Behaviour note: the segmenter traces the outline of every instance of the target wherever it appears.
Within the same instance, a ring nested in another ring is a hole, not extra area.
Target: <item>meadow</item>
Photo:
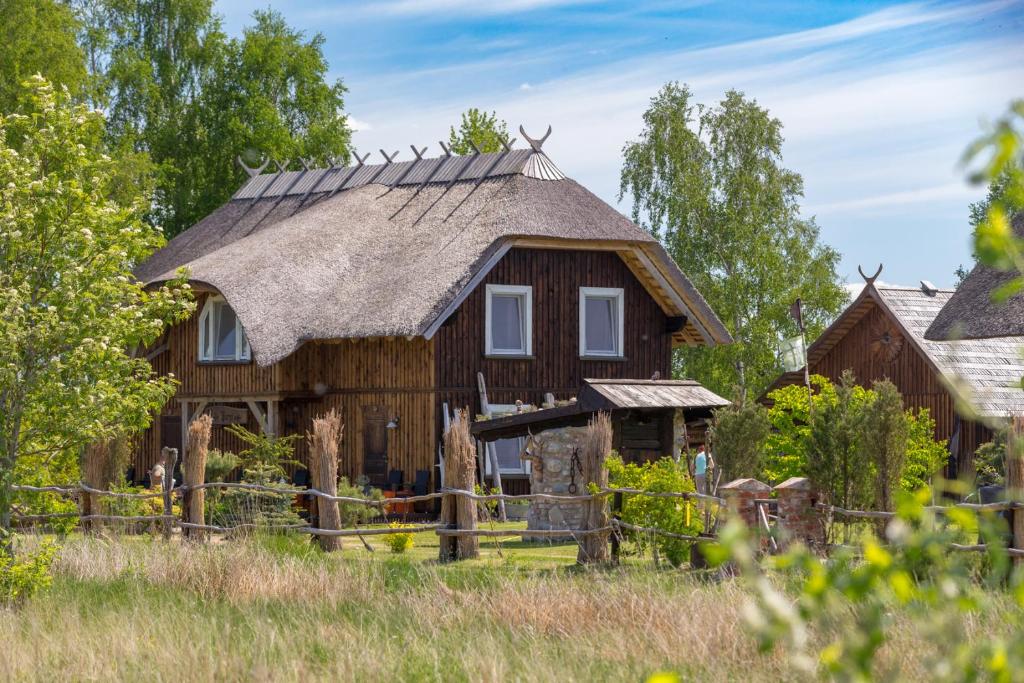
[[[325,554],[300,536],[272,536],[195,545],[146,537],[67,537],[54,564],[54,585],[16,609],[0,610],[0,680],[308,680],[313,679],[451,681],[643,680],[658,671],[675,671],[682,680],[804,680],[782,652],[759,653],[741,618],[749,594],[741,580],[653,565],[649,558],[630,557],[619,568],[583,569],[575,566],[576,545],[483,541],[480,559],[445,565],[436,563],[437,541],[433,534],[419,534],[414,548],[402,555],[392,554],[382,541],[372,542],[373,554],[351,539],[341,553]],[[897,611],[892,614],[894,639],[883,650],[879,664],[906,679],[921,679],[930,647]],[[1000,606],[969,618],[968,635],[976,639],[1001,630],[1008,613]],[[811,634],[813,640],[827,639],[834,630],[853,627],[840,611],[825,631]]]

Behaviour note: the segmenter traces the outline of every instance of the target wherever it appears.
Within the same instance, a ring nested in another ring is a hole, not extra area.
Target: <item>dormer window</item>
[[[234,311],[222,296],[212,296],[207,301],[199,318],[199,360],[207,362],[246,362],[250,360],[250,348],[243,328]]]
[[[490,356],[530,356],[532,352],[532,287],[512,285],[487,285],[485,318],[486,334],[486,353]]]

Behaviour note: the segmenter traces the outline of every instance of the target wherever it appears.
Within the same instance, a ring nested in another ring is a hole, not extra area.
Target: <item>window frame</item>
[[[501,439],[483,444],[484,452],[484,477],[493,477],[493,471],[489,455],[486,451],[487,447],[499,441],[516,441],[520,454],[525,446],[526,437],[512,437],[505,439]],[[501,476],[529,476],[531,472],[531,461],[521,459],[519,468],[515,469],[503,468],[499,460],[499,472]],[[517,405],[513,404],[489,404],[492,417],[500,417],[516,414]]]
[[[532,357],[533,352],[532,339],[532,286],[526,285],[487,284],[485,290],[485,354],[490,357],[504,357],[517,358]],[[521,323],[524,343],[523,348],[514,350],[504,349],[496,349],[493,344],[492,323],[492,300],[494,295],[505,296],[517,296],[522,298],[523,302],[522,319]]]
[[[251,349],[243,326],[237,314],[222,295],[214,295],[207,298],[198,321],[198,359],[199,363],[218,364],[243,364],[251,362]],[[230,309],[235,317],[235,354],[231,357],[217,356],[213,347],[216,342],[216,326],[218,325],[220,312],[225,307]]]
[[[579,300],[579,352],[580,358],[589,359],[603,359],[624,358],[624,288],[596,287],[580,287]],[[588,298],[597,299],[609,299],[613,301],[615,309],[613,317],[617,329],[613,331],[616,347],[613,352],[601,351],[588,351],[586,340],[586,303]]]

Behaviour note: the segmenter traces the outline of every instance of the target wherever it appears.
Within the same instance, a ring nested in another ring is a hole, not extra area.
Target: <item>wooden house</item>
[[[197,294],[197,313],[172,329],[148,354],[155,370],[178,378],[179,390],[142,438],[133,466],[139,480],[165,446],[181,448],[188,420],[207,410],[216,420],[212,447],[235,450],[241,447],[223,428],[233,422],[279,434],[305,434],[314,416],[336,407],[344,417],[341,472],[353,480],[363,474],[379,486],[393,473],[408,483],[424,471],[434,484],[444,405],[478,412],[477,372],[485,376],[491,403],[499,408],[518,399],[540,404],[547,391],[564,400],[577,394],[584,378],[646,378],[670,373],[672,348],[677,345],[716,345],[732,341],[723,325],[655,239],[576,182],[564,176],[533,139],[529,148],[482,154],[429,158],[298,171],[257,173],[226,203],[140,265],[136,276],[149,285],[159,284],[184,267]],[[517,456],[500,462],[509,479],[525,472]],[[305,443],[299,442],[297,456],[305,458]]]
[[[935,288],[925,282],[917,288],[880,285],[869,277],[862,292],[807,350],[809,370],[837,382],[845,370],[852,370],[859,385],[868,386],[875,380],[890,379],[900,391],[907,408],[927,408],[936,423],[936,438],[948,441],[950,452],[949,477],[972,472],[972,458],[977,447],[991,439],[991,430],[980,422],[962,417],[950,388],[951,381],[966,389],[974,412],[989,419],[1024,410],[1024,394],[1019,381],[1024,372],[1024,337],[951,341],[934,341],[926,338],[926,332],[941,311],[954,297],[954,291]],[[784,385],[804,383],[802,370],[781,375],[765,393]]]

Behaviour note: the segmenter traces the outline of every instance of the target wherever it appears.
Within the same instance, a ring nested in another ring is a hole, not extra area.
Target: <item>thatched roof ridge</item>
[[[689,282],[651,236],[573,180],[541,180],[516,171],[493,176],[482,173],[477,179],[387,186],[373,183],[338,191],[303,194],[282,191],[272,198],[235,198],[177,237],[137,269],[136,275],[148,285],[172,278],[177,267],[188,267],[191,279],[223,293],[245,327],[256,361],[264,366],[279,361],[307,340],[424,335],[480,271],[505,246],[518,239],[573,241],[634,246],[652,260],[684,302],[695,323],[707,330],[710,343],[729,343],[728,332]]]
[[[1020,274],[1015,272],[998,270],[981,264],[977,264],[930,326],[925,336],[931,340],[974,339],[1024,335],[1024,292],[1019,292],[1003,303],[992,302],[992,293]],[[1024,211],[1017,214],[1012,223],[1015,234],[1024,239]]]

